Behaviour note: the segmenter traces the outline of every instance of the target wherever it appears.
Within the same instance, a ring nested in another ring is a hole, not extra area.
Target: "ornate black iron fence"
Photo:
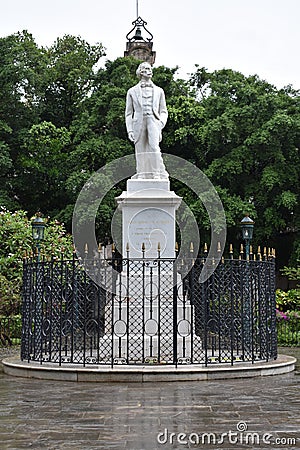
[[[236,363],[240,361],[266,361],[277,358],[275,298],[275,265],[273,257],[266,257],[262,260],[222,260],[214,269],[212,275],[203,283],[198,279],[207,259],[183,260],[157,259],[149,260],[87,259],[81,264],[76,258],[67,261],[63,257],[58,260],[42,261],[26,260],[24,266],[22,343],[21,356],[23,360],[66,364],[99,365],[132,364],[191,364]],[[209,261],[211,267],[215,261]]]
[[[300,318],[296,318],[285,320],[277,317],[277,328],[278,346],[287,347],[300,347]]]

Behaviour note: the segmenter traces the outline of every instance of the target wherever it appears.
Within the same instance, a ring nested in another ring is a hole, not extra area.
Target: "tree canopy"
[[[64,222],[70,232],[74,203],[85,181],[97,170],[110,161],[133,152],[133,147],[127,138],[124,119],[126,91],[137,82],[135,73],[138,62],[131,58],[121,58],[106,62],[104,67],[99,67],[99,62],[105,55],[102,44],[90,45],[81,38],[68,35],[58,39],[50,48],[39,47],[30,33],[24,31],[0,39],[0,204],[10,210],[21,209],[33,214],[38,209],[46,215]],[[235,243],[239,238],[239,222],[247,211],[255,221],[255,240],[276,247],[278,241],[284,250],[283,264],[294,262],[300,257],[299,161],[300,133],[300,94],[290,86],[278,89],[255,75],[247,77],[229,68],[212,72],[198,66],[188,80],[177,79],[177,68],[160,67],[154,68],[153,81],[165,90],[169,114],[161,151],[182,157],[200,168],[210,179],[216,188],[224,205],[227,221],[229,239]],[[209,236],[209,225],[203,204],[181,183],[172,179],[173,187],[191,208],[199,224],[200,234]],[[98,214],[96,232],[100,242],[110,233],[110,223],[115,207],[114,197],[120,192],[117,186],[107,197]]]

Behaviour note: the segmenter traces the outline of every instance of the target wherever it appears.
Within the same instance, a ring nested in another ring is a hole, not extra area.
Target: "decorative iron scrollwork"
[[[153,40],[153,36],[151,32],[146,28],[147,22],[145,21],[139,16],[136,20],[132,22],[133,27],[126,36],[126,39],[130,42],[134,41],[135,39],[135,35],[131,37],[129,36],[137,29],[143,28],[149,36],[145,39],[142,39],[142,40],[150,42]]]
[[[126,359],[124,357],[118,358],[120,357],[117,357],[113,359],[113,363],[116,365],[121,365],[126,364]]]
[[[158,364],[158,357],[146,357],[145,360],[145,364]]]
[[[95,364],[97,362],[97,358],[92,356],[87,356],[85,360],[86,364]]]
[[[144,260],[144,263],[145,267],[149,268],[153,268],[158,267],[158,260],[154,260],[154,259],[152,260]]]
[[[183,365],[187,365],[191,364],[191,359],[188,357],[181,357],[180,359],[179,357],[177,363]]]
[[[70,363],[71,361],[71,357],[69,356],[62,356],[61,358],[61,362],[64,363]]]

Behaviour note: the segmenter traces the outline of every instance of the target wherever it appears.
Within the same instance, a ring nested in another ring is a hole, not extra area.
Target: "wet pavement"
[[[300,448],[300,411],[299,371],[283,375],[231,380],[172,383],[80,383],[45,381],[10,377],[0,372],[0,449],[80,449],[89,450],[96,449],[161,450],[194,448],[211,449],[293,449]],[[300,349],[289,349],[281,353],[299,356]]]

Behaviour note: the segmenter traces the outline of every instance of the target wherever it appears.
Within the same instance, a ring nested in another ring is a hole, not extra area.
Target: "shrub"
[[[276,289],[276,305],[279,311],[288,311],[295,310],[300,311],[300,289],[292,289],[286,292],[280,289]]]
[[[0,213],[0,314],[6,316],[20,313],[22,278],[22,270],[24,253],[30,254],[33,250],[32,245],[32,239],[31,220],[28,219],[25,211],[20,211],[10,212],[1,206]],[[45,235],[45,239],[42,244],[41,251],[48,255],[52,253],[59,255],[62,247],[64,247],[66,256],[71,258],[72,252],[72,237],[66,233],[64,225],[56,221],[51,221],[48,217]]]
[[[287,276],[290,280],[300,281],[300,260],[298,260],[297,263],[298,264],[297,267],[284,267],[284,269],[282,271],[283,274]]]
[[[13,345],[19,345],[21,342],[22,329],[22,325],[21,314],[13,316],[8,317],[0,315],[0,347],[5,347]]]
[[[300,346],[300,311],[289,311],[285,312],[277,310],[276,309],[277,329],[277,333],[278,345],[283,346]]]

